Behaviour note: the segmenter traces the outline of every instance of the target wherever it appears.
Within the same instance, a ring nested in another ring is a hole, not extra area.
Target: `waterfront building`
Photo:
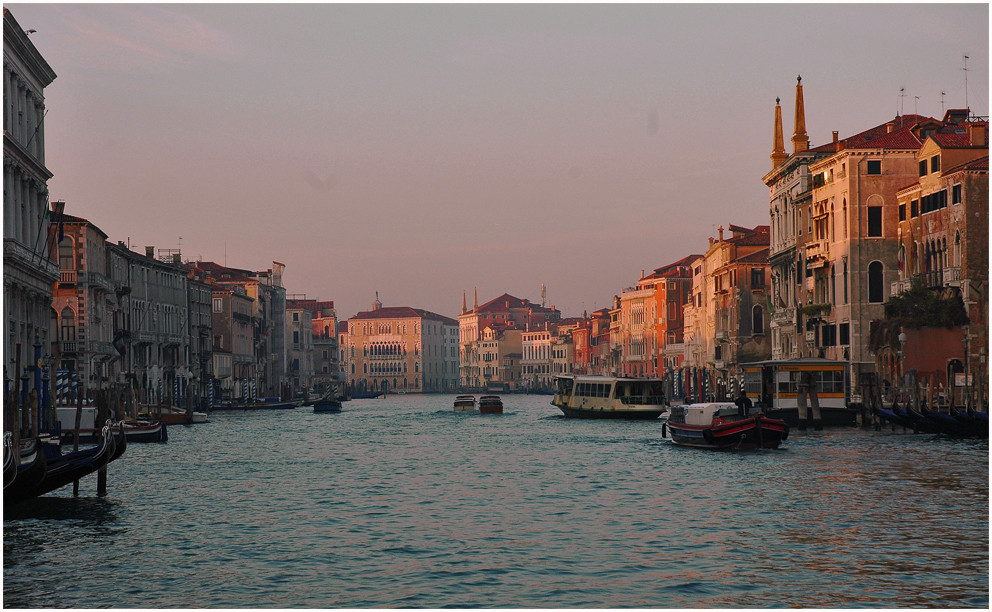
[[[654,359],[656,352],[655,322],[657,317],[657,303],[655,299],[654,279],[646,279],[642,269],[641,278],[635,286],[624,288],[619,296],[618,339],[617,345],[620,350],[620,374],[629,377],[640,377],[652,375],[656,372],[656,363]]]
[[[58,243],[60,275],[53,288],[52,310],[53,328],[57,341],[52,343],[52,354],[59,369],[69,376],[75,375],[79,385],[88,390],[102,388],[111,382],[125,382],[117,375],[123,372],[121,356],[112,343],[117,340],[123,349],[122,336],[117,336],[118,329],[115,325],[119,297],[113,282],[107,274],[108,265],[106,235],[95,225],[85,219],[63,213],[60,230],[64,235]]]
[[[837,150],[837,143],[810,149],[806,129],[802,82],[800,77],[796,84],[794,132],[792,138],[793,150],[791,154],[785,153],[781,108],[778,98],[775,105],[772,170],[762,178],[769,189],[770,234],[769,239],[769,261],[771,285],[771,300],[768,325],[770,333],[771,355],[773,359],[792,359],[802,356],[806,338],[800,326],[798,311],[802,304],[802,292],[805,276],[799,257],[799,243],[809,237],[810,232],[804,230],[804,223],[811,223],[808,212],[812,201],[812,183],[809,165]]]
[[[191,372],[187,395],[196,406],[201,406],[208,398],[208,391],[213,383],[213,357],[212,353],[213,339],[212,289],[202,272],[187,266],[187,298],[189,322],[189,368]]]
[[[522,331],[521,336],[521,386],[527,389],[550,389],[552,384],[552,347],[557,339],[557,329],[555,325],[539,324]]]
[[[311,311],[311,333],[313,341],[313,350],[314,390],[318,393],[324,393],[333,387],[343,391],[346,384],[339,355],[339,340],[338,333],[339,325],[333,301],[324,301],[312,300],[305,305]]]
[[[494,332],[500,337],[507,330],[513,330],[515,335],[531,327],[560,322],[561,313],[553,306],[549,308],[534,304],[527,300],[504,294],[479,306],[476,291],[472,310],[467,309],[466,296],[463,292],[462,314],[458,316],[459,340],[460,386],[468,388],[485,388],[485,376],[482,370],[492,371],[493,365],[482,363],[480,345],[484,330],[491,325],[501,326]],[[512,368],[503,370],[510,376],[510,372],[520,367],[521,354]],[[522,340],[520,340],[516,353],[522,353]]]
[[[451,353],[451,339],[456,336],[457,322],[453,319],[425,310],[408,307],[384,307],[377,296],[371,310],[359,313],[348,319],[347,336],[342,339],[342,347],[347,347],[347,364],[349,381],[354,391],[375,392],[443,392],[453,388]]]
[[[287,382],[290,387],[289,391],[291,398],[313,388],[315,371],[314,366],[313,309],[315,305],[315,300],[309,300],[304,296],[294,294],[286,296],[286,320],[287,372]]]
[[[164,262],[156,258],[154,246],[146,246],[144,254],[133,251],[122,242],[106,245],[108,275],[119,298],[114,336],[124,351],[120,373],[121,382],[127,381],[136,391],[140,402],[153,404],[174,402],[177,376],[188,381],[193,374],[189,362],[189,325],[187,278],[188,273],[177,256],[167,255]]]
[[[973,373],[972,380],[983,380],[988,350],[988,122],[984,119],[971,117],[967,109],[946,111],[941,128],[928,132],[916,156],[918,178],[897,192],[897,279],[891,283],[889,297],[909,291],[913,286],[925,287],[942,296],[962,299],[968,319],[967,326],[943,330],[902,330],[907,340],[901,345],[880,348],[876,357],[882,378],[894,382],[910,368],[933,376],[936,383],[946,388],[955,385],[954,374]]]
[[[282,284],[283,264],[273,261],[273,268],[257,272],[245,269],[231,268],[211,262],[199,261],[191,264],[203,271],[208,281],[221,286],[242,286],[244,295],[251,299],[250,324],[253,328],[251,352],[252,366],[242,365],[235,376],[251,373],[248,383],[253,397],[270,397],[283,395],[287,372],[286,331],[286,291]],[[236,361],[241,358],[235,353]]]
[[[57,76],[7,8],[4,9],[3,59],[4,63],[3,93],[4,103],[4,175],[3,179],[4,211],[3,297],[4,379],[9,391],[24,390],[20,382],[25,366],[34,365],[35,343],[41,343],[43,354],[50,354],[44,364],[50,365],[53,336],[50,329],[53,287],[59,279],[59,268],[52,247],[57,242],[57,232],[53,236],[48,209],[48,181],[53,175],[46,166],[44,117],[46,112],[44,90]],[[11,410],[4,410],[5,430],[18,430],[13,424],[18,417],[11,403]]]
[[[254,352],[256,326],[252,315],[254,300],[248,296],[242,285],[232,283],[220,284],[211,281],[212,297],[212,330],[213,334],[212,351],[214,368],[213,376],[217,384],[214,394],[215,400],[246,400],[257,397],[256,364]]]

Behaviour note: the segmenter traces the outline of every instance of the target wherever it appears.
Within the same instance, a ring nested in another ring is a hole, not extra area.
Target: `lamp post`
[[[970,347],[969,326],[964,324],[963,329],[964,336],[962,340],[964,355],[964,387],[963,391],[964,395],[963,402],[966,409],[970,400],[970,388],[969,386],[970,376],[969,357]]]
[[[905,355],[904,350],[907,339],[905,332],[901,330],[897,338],[900,344],[900,348],[898,352],[899,364],[899,377],[902,385],[904,384],[905,368]]]

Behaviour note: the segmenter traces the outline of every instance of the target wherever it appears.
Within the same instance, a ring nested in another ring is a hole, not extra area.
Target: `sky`
[[[7,4],[58,77],[46,90],[45,136],[50,198],[143,254],[145,246],[182,250],[183,256],[258,271],[283,262],[286,292],[334,302],[342,320],[369,309],[377,294],[385,306],[412,306],[457,318],[464,296],[481,304],[506,292],[541,304],[542,295],[567,317],[602,308],[647,272],[704,250],[719,226],[768,224],[768,191],[761,178],[770,170],[775,99],[781,97],[787,150],[792,132],[796,79],[801,74],[810,146],[856,134],[905,113],[942,117],[944,109],[970,107],[976,115],[988,116],[989,4],[398,4]]]

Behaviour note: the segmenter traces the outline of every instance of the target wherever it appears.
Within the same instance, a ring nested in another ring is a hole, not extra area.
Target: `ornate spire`
[[[777,96],[774,117],[774,136],[773,151],[770,157],[773,163],[773,169],[777,168],[786,160],[788,156],[784,148],[784,135],[782,123],[782,116],[781,109],[780,100]]]
[[[808,150],[809,139],[806,132],[803,93],[801,82],[801,74],[797,78],[795,112],[795,129],[791,140],[793,144],[793,154]]]
[[[463,297],[462,314],[466,314],[467,312],[467,292],[463,290]]]

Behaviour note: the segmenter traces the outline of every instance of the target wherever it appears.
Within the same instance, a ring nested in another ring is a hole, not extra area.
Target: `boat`
[[[104,467],[111,461],[120,457],[126,448],[125,425],[120,423],[116,425],[106,425],[102,428],[100,441],[96,446],[63,454],[59,444],[39,443],[39,454],[43,456],[46,466],[43,477],[27,486],[17,488],[16,483],[4,491],[4,505],[20,503],[58,489]]]
[[[7,483],[5,477],[4,496],[4,505],[14,504],[32,498],[30,494],[44,479],[47,468],[46,456],[41,442],[37,437],[26,441],[22,440],[19,446],[15,451],[16,459],[16,470],[11,482]]]
[[[313,410],[314,413],[318,413],[341,412],[342,408],[342,403],[334,397],[323,397],[312,402]]]
[[[351,394],[351,399],[372,399],[380,397],[384,395],[384,393],[380,391],[376,392],[355,392]]]
[[[269,410],[292,409],[297,407],[297,402],[293,401],[284,401],[269,399],[259,401],[237,402],[223,402],[214,404],[209,407],[211,411],[250,410]]]
[[[124,422],[123,430],[127,440],[130,442],[168,442],[168,433],[166,423],[161,420],[139,420],[135,421]]]
[[[736,404],[728,402],[709,402],[674,407],[667,421],[662,427],[662,437],[666,436],[665,429],[669,430],[673,443],[682,446],[715,450],[776,448],[788,437],[789,427],[783,420],[772,418],[762,413],[741,414],[742,410]]]
[[[668,409],[664,402],[663,381],[657,378],[560,375],[556,377],[557,391],[550,403],[559,408],[566,417],[621,419],[656,419]]]
[[[806,403],[808,413],[800,418],[799,412],[800,398],[800,385],[806,375],[815,389],[819,407],[819,425],[828,427],[845,426],[856,426],[860,410],[850,407],[849,366],[847,362],[818,358],[802,358],[785,360],[771,360],[742,364],[745,392],[755,407],[768,417],[783,420],[793,428],[811,420],[815,424],[818,417],[813,412],[811,402]]]
[[[18,458],[18,453],[15,452],[13,444],[13,433],[8,431],[4,432],[3,447],[4,452],[3,475],[3,487],[6,489],[13,481],[17,474]]]
[[[455,412],[470,412],[475,411],[476,407],[475,395],[459,395],[455,398],[453,407]]]
[[[150,420],[155,419],[160,419],[168,425],[184,425],[208,422],[208,416],[206,413],[194,411],[186,411],[176,406],[161,406],[157,407],[143,406],[145,410],[139,414],[139,417],[144,417]]]
[[[503,405],[500,397],[495,395],[484,395],[479,398],[478,407],[480,414],[503,414]]]

